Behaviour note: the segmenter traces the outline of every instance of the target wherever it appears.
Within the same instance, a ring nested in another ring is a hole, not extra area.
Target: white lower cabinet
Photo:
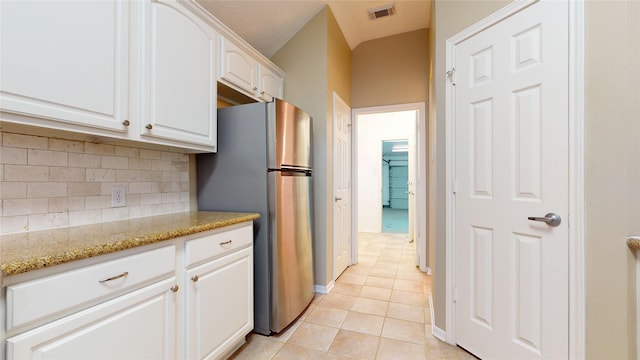
[[[253,249],[249,247],[204,264],[187,271],[188,282],[186,291],[187,301],[187,359],[217,359],[236,349],[238,342],[243,343],[245,335],[253,329]]]
[[[176,335],[177,294],[172,289],[175,284],[175,278],[170,278],[96,306],[18,335],[7,340],[7,359],[89,359],[93,358],[114,359],[139,359],[143,358],[162,359],[173,359],[177,358]]]
[[[8,286],[0,292],[0,340],[4,342],[6,359],[177,359],[222,359],[227,357],[245,341],[245,337],[253,328],[253,227],[251,221],[172,240],[167,245],[160,247],[150,245],[147,251],[134,250],[134,254],[120,256],[60,273],[34,277]]]

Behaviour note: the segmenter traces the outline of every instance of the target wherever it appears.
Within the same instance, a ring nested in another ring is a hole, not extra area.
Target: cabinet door
[[[257,83],[257,77],[258,63],[256,60],[233,43],[222,37],[221,40],[221,61],[220,74],[221,78],[244,90],[250,95],[256,96],[258,90]]]
[[[216,145],[217,84],[216,79],[216,42],[217,34],[213,28],[175,1],[155,0],[138,3],[144,7],[143,14],[143,65],[142,98],[144,102],[140,122],[142,136],[155,137],[207,146],[214,152]]]
[[[126,130],[125,122],[128,112],[128,43],[129,3],[122,1],[0,1],[0,75],[0,107],[3,111],[40,118],[30,122],[64,130],[79,130],[74,125],[84,125],[95,128],[122,131]]]
[[[273,98],[282,98],[283,94],[283,79],[275,73],[270,70],[264,66],[260,66],[260,98],[264,100],[269,102],[273,100]]]
[[[175,278],[170,278],[59,320],[8,339],[6,345],[8,359],[89,359],[93,358],[114,359],[177,359],[176,336],[177,298],[181,292],[175,292],[170,288],[175,285]]]
[[[238,341],[248,334],[253,328],[253,249],[249,247],[195,268],[187,272],[187,340],[187,359],[214,359],[228,351]]]

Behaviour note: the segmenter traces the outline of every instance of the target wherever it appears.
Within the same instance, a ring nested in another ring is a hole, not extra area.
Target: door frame
[[[568,98],[569,106],[569,160],[569,187],[568,191],[569,209],[568,219],[569,225],[569,322],[568,340],[569,344],[569,358],[586,358],[586,302],[585,279],[585,248],[584,244],[585,226],[584,160],[584,0],[568,1],[569,11],[569,42],[568,46],[569,60]],[[446,182],[446,286],[445,294],[446,300],[446,333],[434,327],[434,334],[451,344],[455,344],[455,306],[454,302],[455,274],[455,214],[453,194],[453,181],[455,154],[455,87],[451,81],[446,81],[445,100],[445,133],[446,145],[445,156],[446,168],[445,172]],[[535,3],[540,0],[518,0],[508,5],[461,32],[446,40],[446,71],[453,69],[455,64],[455,49],[457,45],[472,36]],[[447,72],[444,76],[450,77],[451,73]]]
[[[352,257],[352,263],[356,265],[358,258],[358,208],[357,204],[358,182],[357,170],[358,168],[357,156],[358,142],[357,143],[358,125],[358,116],[368,114],[392,112],[407,111],[414,110],[418,112],[416,128],[419,130],[419,135],[416,140],[418,144],[417,152],[424,155],[421,159],[420,173],[415,175],[420,179],[415,185],[416,193],[416,210],[422,215],[417,219],[419,228],[419,235],[414,243],[424,249],[424,254],[421,254],[419,266],[420,270],[429,274],[431,272],[428,262],[427,221],[428,217],[427,210],[427,170],[429,154],[427,152],[425,102],[417,102],[415,103],[410,103],[370,107],[352,109],[351,153],[352,157],[351,179],[352,183],[351,191]]]

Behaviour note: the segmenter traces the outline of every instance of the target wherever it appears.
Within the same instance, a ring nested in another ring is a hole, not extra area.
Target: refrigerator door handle
[[[276,169],[270,168],[266,170],[268,171],[266,172],[279,172],[284,174],[289,173],[299,174],[303,174],[306,176],[312,176],[312,171],[311,169],[291,168],[284,168]]]

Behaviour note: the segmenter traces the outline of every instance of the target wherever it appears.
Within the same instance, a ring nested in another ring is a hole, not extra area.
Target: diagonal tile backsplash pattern
[[[0,234],[4,234],[95,223],[186,211],[190,209],[189,186],[189,155],[172,152],[144,149],[135,147],[70,140],[5,132],[0,132]],[[116,185],[125,185],[126,207],[111,207],[111,188]]]

